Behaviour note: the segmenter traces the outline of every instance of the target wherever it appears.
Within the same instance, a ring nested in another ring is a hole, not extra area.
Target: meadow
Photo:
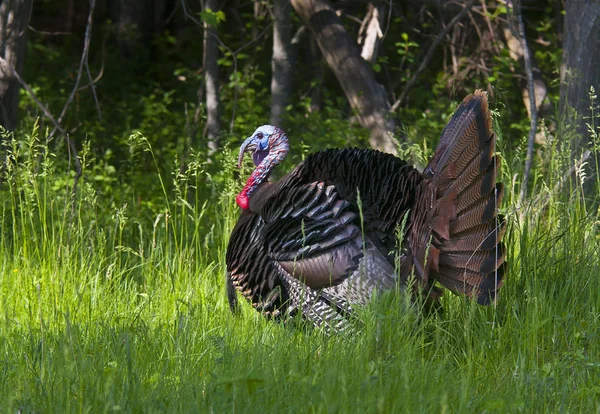
[[[298,321],[275,323],[258,314],[242,300],[239,314],[231,314],[226,298],[224,258],[229,235],[239,213],[233,199],[250,167],[234,173],[235,150],[226,149],[209,163],[201,153],[187,152],[186,170],[175,160],[160,163],[143,129],[127,137],[130,158],[124,169],[144,171],[143,181],[154,183],[152,196],[133,172],[128,183],[82,145],[82,177],[75,181],[66,146],[47,141],[48,131],[34,122],[13,137],[3,132],[7,147],[0,193],[0,410],[4,412],[456,412],[600,412],[600,288],[599,221],[596,201],[598,178],[579,169],[567,176],[568,160],[560,156],[555,143],[544,147],[535,168],[528,203],[517,205],[525,149],[500,149],[504,162],[501,179],[508,189],[502,208],[510,224],[505,238],[510,266],[497,305],[485,308],[446,292],[442,300],[443,312],[427,318],[408,306],[402,294],[385,294],[360,312],[355,332],[329,336]],[[297,163],[309,143],[299,139],[294,143]],[[407,152],[413,156],[428,149],[413,146]],[[238,125],[249,134],[255,125]]]

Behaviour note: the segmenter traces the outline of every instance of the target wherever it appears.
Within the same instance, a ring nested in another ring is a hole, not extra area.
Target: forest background
[[[600,78],[600,3],[585,0],[523,1],[445,0],[380,2],[355,0],[230,1],[210,0],[3,0],[0,4],[0,123],[3,127],[0,175],[0,391],[1,411],[202,411],[227,409],[233,411],[502,411],[600,411],[600,330],[598,181],[598,91]],[[385,298],[362,312],[365,328],[356,338],[328,337],[317,331],[267,322],[247,308],[237,318],[229,313],[224,294],[224,251],[238,211],[233,200],[250,169],[234,170],[236,149],[257,126],[270,123],[281,126],[291,138],[292,154],[276,174],[280,176],[309,153],[330,147],[368,146],[396,154],[422,168],[430,156],[447,121],[462,98],[477,88],[486,90],[490,97],[507,195],[501,209],[508,219],[509,271],[499,304],[487,310],[446,294],[443,316],[420,322],[401,310],[400,298]]]

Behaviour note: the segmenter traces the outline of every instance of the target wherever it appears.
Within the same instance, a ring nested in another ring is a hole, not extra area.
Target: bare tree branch
[[[377,59],[380,44],[383,37],[383,32],[381,31],[381,27],[383,16],[383,5],[375,5],[369,1],[367,14],[362,21],[359,29],[358,38],[358,43],[362,45],[361,52],[361,57],[370,63],[374,63]]]
[[[256,38],[241,46],[236,50],[234,51],[230,48],[215,34],[213,34],[220,45],[230,53],[233,61],[233,66],[234,82],[235,86],[234,91],[234,98],[232,111],[232,115],[230,123],[230,132],[234,131],[233,130],[235,117],[239,91],[238,79],[237,78],[238,69],[237,54],[257,41],[267,33],[273,24],[272,22],[265,27],[265,28]],[[190,13],[187,8],[186,2],[185,0],[181,0],[181,2],[185,17],[190,19],[200,30],[203,30],[203,24]]]
[[[95,0],[90,0],[90,6],[84,42],[84,46],[76,79],[75,84],[69,97],[57,121],[50,112],[37,97],[31,87],[24,81],[15,68],[12,67],[7,61],[0,57],[0,70],[10,73],[22,86],[27,92],[49,120],[53,123],[54,127],[46,139],[48,143],[57,131],[64,135],[67,145],[69,157],[69,166],[74,159],[76,173],[71,191],[73,200],[76,194],[79,180],[82,174],[82,167],[74,141],[70,139],[69,135],[60,125],[78,89],[84,67],[85,67],[90,80],[99,116],[101,119],[101,115],[94,86],[89,69],[88,62],[89,48],[90,44],[94,10],[95,8]],[[74,212],[75,204],[73,204],[72,211]]]
[[[520,204],[523,204],[527,195],[527,187],[530,175],[533,159],[533,153],[535,137],[537,126],[537,109],[535,99],[535,90],[531,59],[531,54],[526,40],[524,24],[521,12],[521,0],[515,0],[512,9],[513,15],[518,27],[512,30],[517,31],[519,36],[524,55],[525,68],[527,79],[531,112],[530,127],[528,138],[528,144],[524,175],[519,200]]]
[[[72,192],[73,196],[75,194],[77,187],[78,181],[82,174],[82,168],[74,142],[69,138],[69,134],[61,127],[59,123],[52,115],[43,103],[41,102],[32,89],[22,78],[18,73],[5,59],[0,56],[0,70],[4,72],[9,72],[21,85],[27,92],[49,120],[53,123],[55,127],[54,129],[62,133],[67,141],[69,153],[69,165],[71,161],[71,153],[73,156],[74,161],[75,159],[76,174],[73,185]]]
[[[72,33],[70,32],[52,31],[54,32],[44,31],[38,30],[33,27],[30,25],[28,25],[27,28],[35,33],[36,33],[48,36],[68,35],[72,35]]]
[[[444,28],[435,39],[415,72],[404,88],[400,96],[390,109],[390,112],[395,112],[405,99],[409,91],[414,85],[417,79],[432,59],[437,48],[443,39],[450,31],[454,26],[457,23],[470,11],[476,0],[470,0],[464,7]]]
[[[489,16],[489,14],[486,3],[486,0],[481,0],[481,2],[483,13],[482,13],[487,25],[490,35],[492,41],[492,45],[494,49],[497,54],[500,54],[500,50],[498,46]]]
[[[102,121],[102,116],[97,95],[95,86],[95,82],[92,78],[89,66],[89,49],[91,34],[91,30],[93,18],[93,12],[95,0],[90,0],[90,13],[88,17],[84,46],[84,53],[85,59],[84,63],[86,70],[88,76],[89,84],[91,88],[98,116],[99,121]]]
[[[108,38],[108,34],[104,36],[104,38],[102,48],[102,62],[97,76],[87,84],[79,87],[76,92],[78,92],[82,91],[94,85],[103,77],[105,65],[106,53],[106,45]],[[89,73],[88,76],[89,78]],[[94,94],[95,96],[95,91]]]
[[[70,105],[78,89],[84,66],[87,66],[87,62],[90,43],[94,9],[95,7],[95,0],[90,0],[90,8],[84,41],[84,46],[76,79],[75,84],[69,97],[65,104],[61,113],[57,121],[60,124],[65,116]],[[100,112],[94,87],[92,83],[92,88],[99,117],[101,118]],[[58,129],[56,125],[55,127],[48,136],[46,141],[50,140]],[[89,67],[88,69],[88,76],[89,74]]]
[[[10,73],[13,78],[16,79],[27,92],[42,111],[47,118],[54,124],[55,128],[65,135],[67,134],[57,121],[52,115],[43,103],[41,102],[32,89],[22,78],[18,73],[4,58],[0,56],[0,71]]]

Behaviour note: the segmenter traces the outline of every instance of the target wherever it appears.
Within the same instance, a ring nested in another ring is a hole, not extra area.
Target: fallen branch
[[[329,0],[292,0],[291,4],[303,23],[308,27],[317,43],[329,67],[335,76],[345,95],[357,119],[362,127],[370,131],[369,143],[374,148],[397,155],[397,143],[389,133],[395,130],[395,121],[389,114],[389,105],[385,89],[377,82],[373,70],[362,58],[354,40],[345,29]]]
[[[36,29],[30,25],[28,25],[27,28],[35,33],[36,33],[47,36],[69,35],[73,35],[72,34],[71,32],[66,32],[56,31],[52,32],[39,30]]]
[[[443,39],[450,31],[462,18],[466,16],[473,6],[476,0],[470,0],[464,7],[444,28],[435,39],[417,69],[407,83],[399,98],[395,102],[390,109],[390,112],[395,112],[405,99],[409,91],[414,85],[417,79],[432,59],[437,48]]]

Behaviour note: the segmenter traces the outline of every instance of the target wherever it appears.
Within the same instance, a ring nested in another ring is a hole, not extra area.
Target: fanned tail
[[[406,265],[415,271],[416,277],[427,285],[432,285],[435,280],[454,292],[476,298],[478,303],[486,305],[493,303],[503,282],[506,252],[502,239],[505,229],[505,219],[497,213],[503,194],[503,185],[496,182],[499,160],[495,154],[495,136],[492,131],[492,121],[485,92],[479,90],[465,98],[444,130],[435,154],[423,172],[424,180],[419,188],[411,219],[411,228],[409,232],[409,259]]]

